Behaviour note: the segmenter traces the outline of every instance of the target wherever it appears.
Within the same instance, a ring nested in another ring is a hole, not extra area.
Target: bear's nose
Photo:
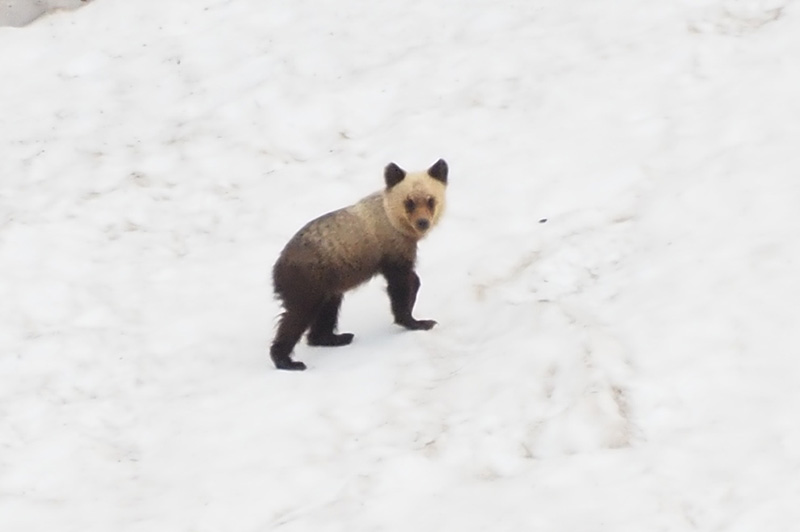
[[[416,223],[417,228],[421,231],[426,231],[430,226],[430,222],[426,219],[418,219]]]

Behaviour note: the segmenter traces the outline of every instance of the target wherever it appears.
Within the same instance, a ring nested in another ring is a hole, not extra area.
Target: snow
[[[88,0],[3,0],[0,4],[0,26],[10,26],[19,27],[24,26],[46,13],[66,9],[73,9],[84,6]]]
[[[800,254],[800,101],[797,97],[800,12],[791,0],[647,2],[630,0],[422,2],[261,2],[254,0],[101,0],[76,11],[53,13],[26,27],[0,30],[0,531],[526,530],[583,531],[790,530],[800,518],[800,431],[795,418],[800,399],[800,333],[796,325]],[[298,345],[294,357],[310,365],[302,374],[274,370],[267,355],[279,306],[272,298],[269,271],[282,246],[305,221],[379,189],[382,168],[389,160],[416,171],[441,157],[451,166],[447,214],[420,250],[421,289],[415,316],[440,322],[431,332],[406,332],[391,324],[387,299],[379,279],[346,297],[339,329],[357,334],[353,345],[334,349]]]

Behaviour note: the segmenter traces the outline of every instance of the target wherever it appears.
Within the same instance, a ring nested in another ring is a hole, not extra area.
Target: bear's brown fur
[[[354,205],[326,214],[306,224],[286,245],[273,268],[274,289],[284,308],[270,352],[274,364],[278,369],[303,370],[306,364],[291,360],[291,352],[307,328],[309,345],[336,346],[349,344],[353,338],[351,333],[335,334],[339,309],[345,292],[381,273],[386,279],[395,322],[409,329],[430,329],[437,323],[432,320],[416,320],[411,316],[420,282],[414,270],[418,241],[430,232],[443,213],[448,171],[446,162],[440,159],[425,172],[407,173],[392,162],[384,170],[385,190],[366,197]]]

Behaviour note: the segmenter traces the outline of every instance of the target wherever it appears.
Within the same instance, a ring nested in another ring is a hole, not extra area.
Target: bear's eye
[[[404,202],[404,206],[407,212],[413,212],[416,207],[414,200],[410,199],[406,199]]]
[[[433,197],[429,197],[427,200],[427,206],[430,211],[433,211],[435,206],[435,201]]]

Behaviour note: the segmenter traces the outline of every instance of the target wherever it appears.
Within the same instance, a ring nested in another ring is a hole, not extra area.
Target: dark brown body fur
[[[332,346],[348,345],[354,338],[351,333],[335,334],[343,293],[380,274],[386,278],[394,321],[409,329],[430,329],[437,323],[432,320],[416,320],[411,316],[421,282],[414,270],[419,236],[408,234],[398,229],[387,216],[383,193],[376,193],[349,207],[326,214],[308,223],[286,245],[273,268],[274,293],[282,301],[284,308],[270,352],[274,364],[278,369],[301,370],[306,368],[304,363],[291,360],[291,353],[307,328],[309,345]],[[447,166],[441,161],[445,181]]]

